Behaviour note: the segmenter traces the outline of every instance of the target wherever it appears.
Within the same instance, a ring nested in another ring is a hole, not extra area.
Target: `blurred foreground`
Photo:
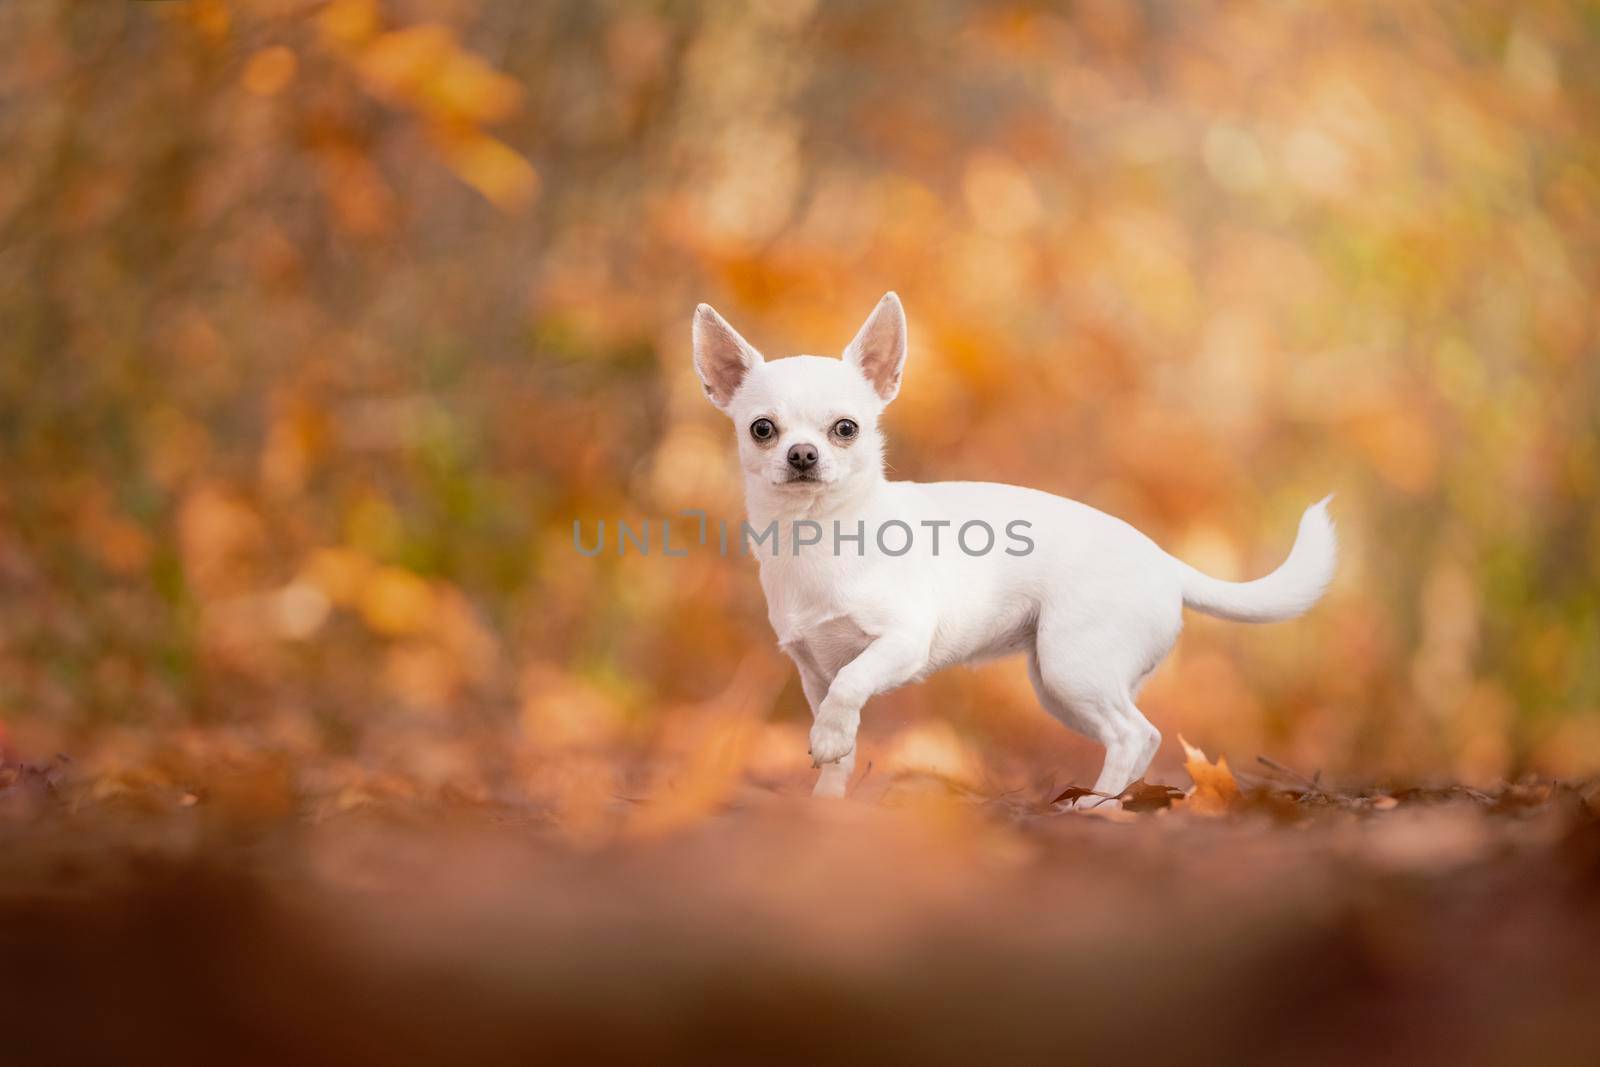
[[[921,1064],[1123,1062],[1595,1063],[1600,1050],[1600,783],[1336,795],[1285,770],[1233,797],[1217,767],[1195,766],[1200,783],[1174,809],[1110,816],[1054,813],[1044,797],[975,794],[934,776],[866,777],[862,801],[814,803],[748,782],[688,827],[674,817],[676,789],[648,798],[609,797],[583,819],[546,804],[432,794],[401,780],[332,792],[266,766],[237,765],[227,778],[106,787],[59,765],[0,771],[0,1006],[6,1062],[308,1064],[658,1062],[713,1063],[907,1062]]]
[[[905,389],[885,417],[897,477],[1012,480],[1108,509],[1220,578],[1262,574],[1283,557],[1301,509],[1332,490],[1345,553],[1328,601],[1294,625],[1254,629],[1196,619],[1141,701],[1163,730],[1342,773],[1436,775],[1482,785],[1531,772],[1567,778],[1600,772],[1600,313],[1600,21],[1591,2],[1320,0],[1302,3],[680,2],[457,0],[177,0],[161,3],[0,3],[0,716],[24,753],[133,764],[186,729],[232,728],[273,749],[456,778],[502,773],[507,749],[631,745],[701,710],[756,656],[777,664],[749,560],[577,555],[572,523],[742,514],[731,435],[689,369],[689,312],[707,299],[770,355],[837,352],[885,289],[903,296],[912,334]],[[1094,755],[1039,711],[1019,663],[939,676],[868,709],[890,733],[930,720],[1039,774],[1092,775]],[[765,721],[798,727],[809,715],[790,674],[743,697]]]

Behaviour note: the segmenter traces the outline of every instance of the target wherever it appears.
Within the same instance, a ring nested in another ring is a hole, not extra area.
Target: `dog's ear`
[[[882,299],[844,352],[844,359],[858,368],[886,404],[894,399],[899,390],[907,351],[907,325],[901,304],[895,292],[889,292]]]
[[[729,325],[710,305],[702,303],[697,307],[693,322],[693,358],[696,371],[711,402],[720,409],[726,410],[733,396],[753,368],[763,363],[763,357]]]

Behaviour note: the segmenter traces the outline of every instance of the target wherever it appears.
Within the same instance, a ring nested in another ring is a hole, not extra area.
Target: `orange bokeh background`
[[[653,753],[698,784],[650,816],[670,822],[741,780],[803,782],[807,710],[767,628],[753,563],[695,547],[685,559],[576,553],[572,522],[742,516],[730,429],[702,397],[689,363],[689,313],[707,299],[768,354],[836,353],[885,289],[904,298],[913,337],[905,387],[886,419],[897,477],[1012,480],[1077,498],[1127,519],[1190,562],[1222,577],[1254,577],[1282,558],[1302,507],[1331,490],[1345,553],[1334,591],[1306,620],[1256,629],[1196,618],[1142,702],[1167,735],[1156,777],[1182,762],[1175,738],[1349,777],[1496,778],[1600,769],[1600,368],[1594,300],[1600,257],[1600,69],[1594,13],[1565,3],[1133,4],[491,3],[486,0],[80,4],[41,0],[0,10],[0,742],[25,754],[64,751],[105,774],[168,773],[193,750],[325,757],[334,786],[374,790],[386,781],[604,796],[657,783]],[[999,789],[1090,779],[1098,755],[1038,711],[1019,663],[948,674],[874,702],[864,719],[865,757]]]

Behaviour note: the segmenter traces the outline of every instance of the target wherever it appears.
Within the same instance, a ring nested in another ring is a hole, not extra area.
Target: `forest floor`
[[[117,1062],[304,1064],[662,1062],[722,1063],[907,1062],[918,1064],[1120,1062],[1600,1063],[1600,783],[1521,782],[1491,791],[1451,788],[1339,794],[1281,767],[1249,785],[1191,752],[1192,786],[1139,788],[1117,814],[1061,811],[1055,796],[988,795],[931,778],[901,777],[843,802],[817,802],[748,778],[683,819],[649,797],[616,796],[579,821],[537,804],[371,783],[323,796],[273,766],[237,769],[189,787],[179,774],[107,782],[60,763],[0,767],[0,1060],[8,1064]]]

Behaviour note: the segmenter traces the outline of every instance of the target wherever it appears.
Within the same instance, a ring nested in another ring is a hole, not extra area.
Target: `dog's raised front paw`
[[[828,717],[820,717],[814,722],[810,735],[810,751],[815,767],[838,762],[854,749],[856,730],[853,725]]]

